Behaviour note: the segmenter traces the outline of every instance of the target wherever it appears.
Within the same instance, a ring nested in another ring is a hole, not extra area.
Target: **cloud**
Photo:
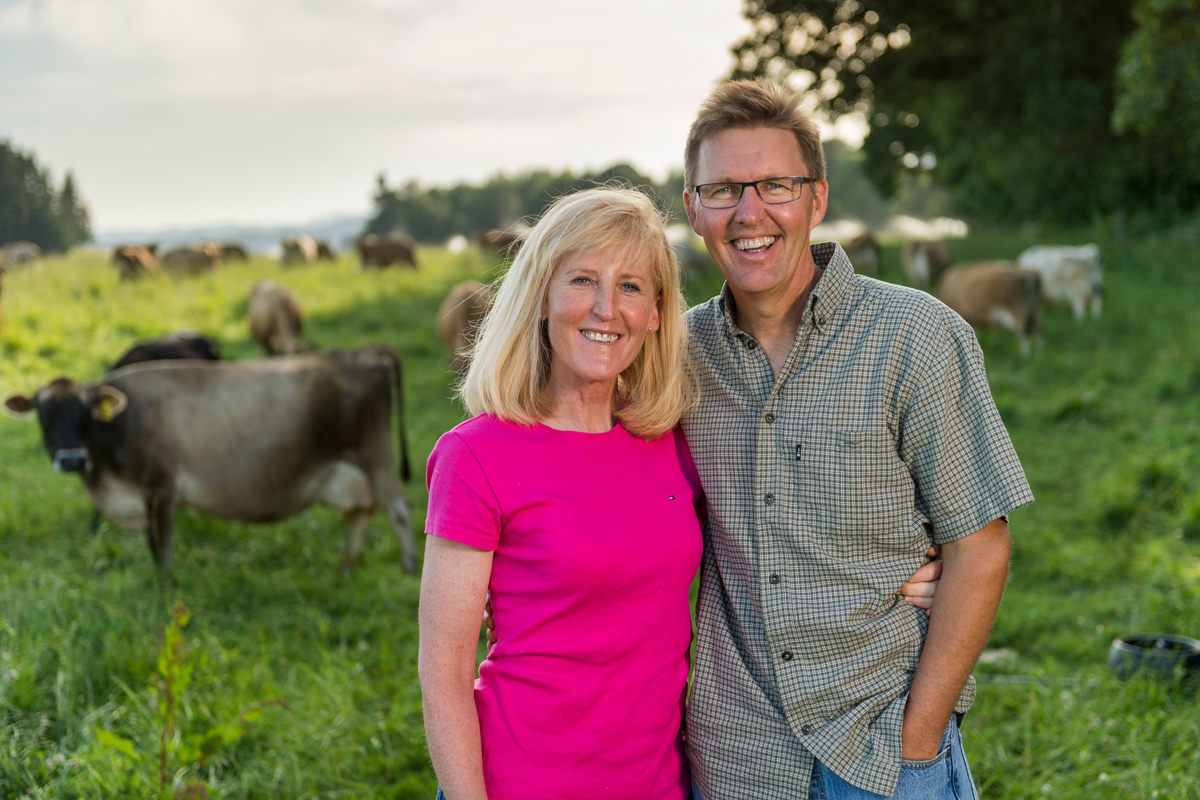
[[[6,109],[4,135],[34,149],[57,169],[74,168],[99,224],[139,224],[152,217],[180,220],[271,218],[363,207],[374,172],[385,168],[394,179],[450,180],[533,166],[602,166],[621,158],[658,172],[677,161],[687,123],[708,86],[729,67],[728,45],[743,32],[738,0],[611,0],[603,5],[540,0],[100,0],[0,0],[0,108]]]

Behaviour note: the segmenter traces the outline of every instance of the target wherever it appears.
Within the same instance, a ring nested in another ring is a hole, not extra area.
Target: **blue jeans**
[[[961,734],[953,716],[943,734],[938,753],[933,759],[926,761],[902,761],[899,779],[893,800],[979,800],[963,750]],[[809,800],[880,800],[881,796],[853,786],[841,778],[820,762],[815,762],[809,790]]]

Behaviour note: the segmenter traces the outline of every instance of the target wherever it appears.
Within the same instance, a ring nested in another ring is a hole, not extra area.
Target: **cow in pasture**
[[[221,250],[219,246],[211,244],[204,244],[177,248],[165,254],[161,260],[166,271],[173,276],[191,275],[215,271],[221,265]]]
[[[924,288],[937,285],[939,277],[952,263],[948,250],[942,241],[912,241],[906,242],[902,252],[902,263],[905,274],[912,285],[919,288]]]
[[[316,240],[317,250],[317,260],[336,261],[336,254],[327,240]]]
[[[1018,339],[1022,356],[1028,357],[1030,353],[1030,338],[1034,336],[1040,343],[1042,336],[1040,320],[1041,294],[1041,282],[1038,273],[1019,268],[1015,262],[1003,261],[966,263],[949,269],[942,275],[937,288],[937,297],[974,327],[995,327],[1013,331]]]
[[[169,360],[210,360],[215,361],[220,359],[220,347],[216,341],[208,337],[187,331],[178,331],[156,339],[139,342],[111,366],[108,371],[112,372],[131,364],[150,361]]]
[[[259,282],[253,288],[249,298],[247,315],[252,336],[267,355],[289,355],[313,349],[298,338],[303,328],[303,319],[298,299],[289,289],[268,279]]]
[[[383,236],[368,234],[359,238],[356,244],[361,258],[362,270],[372,267],[385,267],[399,263],[407,264],[412,267],[417,267],[416,253],[417,249],[416,242],[410,237],[401,233],[393,233]]]
[[[0,268],[10,269],[22,266],[31,265],[42,256],[41,248],[36,244],[26,241],[18,241],[9,243],[0,248]]]
[[[444,300],[439,310],[437,328],[438,336],[455,354],[451,362],[452,369],[464,371],[469,360],[469,352],[479,325],[492,302],[492,292],[488,287],[474,280],[468,280],[454,286]]]
[[[516,255],[528,233],[528,228],[518,228],[481,230],[476,235],[476,244],[485,252],[504,257],[512,257]]]
[[[854,238],[845,246],[845,251],[851,262],[856,273],[873,277],[878,277],[881,257],[881,247],[878,241],[870,232],[865,231]]]
[[[220,249],[220,253],[222,261],[246,261],[249,257],[248,252],[244,246],[238,243],[228,242],[224,242],[219,245]]]
[[[44,446],[56,471],[77,473],[96,508],[123,527],[146,530],[150,549],[164,579],[169,581],[175,513],[183,505],[225,519],[251,523],[277,523],[319,502],[340,509],[349,528],[344,566],[356,564],[373,511],[382,506],[398,539],[402,562],[408,572],[416,571],[409,502],[397,477],[391,423],[393,399],[399,409],[400,473],[406,481],[410,471],[404,427],[401,360],[394,350],[380,344],[349,351],[333,351],[261,361],[225,362],[167,361],[130,365],[86,386],[61,377],[30,396],[11,395],[3,401],[10,414],[39,418]]]
[[[1088,312],[1095,317],[1100,317],[1103,291],[1103,266],[1100,249],[1097,244],[1087,244],[1077,247],[1044,245],[1031,247],[1020,254],[1018,261],[1022,268],[1036,272],[1041,276],[1043,293],[1046,300],[1052,303],[1069,303],[1076,321],[1081,321]]]
[[[282,255],[281,260],[284,265],[301,264],[312,264],[318,259],[318,245],[314,239],[305,233],[286,237],[282,241]]]
[[[160,276],[162,272],[154,252],[155,245],[124,245],[113,249],[112,262],[116,267],[121,280],[135,280],[145,276]]]

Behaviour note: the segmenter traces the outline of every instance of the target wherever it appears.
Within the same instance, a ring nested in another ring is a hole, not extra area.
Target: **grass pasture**
[[[345,531],[337,514],[320,508],[273,527],[237,525],[184,510],[177,524],[173,590],[159,591],[144,537],[104,523],[93,536],[86,531],[92,509],[76,478],[52,474],[34,423],[0,418],[0,798],[153,798],[159,785],[159,736],[152,687],[163,622],[177,599],[196,611],[182,635],[192,674],[179,706],[179,742],[270,698],[280,699],[198,769],[173,760],[168,771],[173,791],[198,778],[222,798],[430,798],[436,785],[424,744],[415,664],[417,579],[402,572],[393,534],[378,514],[358,572],[338,574]],[[982,796],[992,798],[1200,798],[1200,705],[1197,682],[1117,681],[1103,665],[1110,641],[1121,632],[1164,631],[1200,637],[1200,274],[1194,268],[1200,223],[1118,246],[1100,230],[1062,234],[1062,243],[1098,240],[1106,255],[1105,317],[1076,325],[1065,308],[1045,313],[1046,347],[1022,362],[1011,334],[981,331],[992,389],[1039,501],[1013,514],[1013,575],[990,646],[1009,657],[980,667],[979,699],[965,726],[967,752]],[[306,310],[306,337],[324,347],[384,341],[404,353],[408,431],[418,477],[437,437],[463,417],[451,398],[446,352],[434,334],[435,310],[448,287],[466,277],[486,277],[495,266],[475,254],[425,250],[421,269],[360,273],[352,259],[286,271],[263,258],[229,265],[213,276],[120,284],[104,256],[81,251],[5,277],[0,345],[0,392],[31,390],[62,374],[91,381],[133,341],[187,327],[217,336],[228,359],[257,357],[244,322],[245,298],[254,282],[269,275],[293,288]],[[1012,232],[983,233],[950,244],[956,260],[1012,257],[1039,238]],[[408,486],[417,531],[423,527],[426,494],[420,478]],[[885,248],[883,277],[899,280],[898,247]],[[709,297],[720,284],[715,277],[688,287],[693,302]],[[133,756],[104,743],[101,729],[133,742]]]

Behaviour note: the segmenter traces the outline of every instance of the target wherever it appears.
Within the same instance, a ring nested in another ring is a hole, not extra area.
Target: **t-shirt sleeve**
[[[916,485],[918,509],[932,522],[934,542],[943,543],[960,539],[1034,499],[1017,456],[993,400],[984,369],[983,355],[972,329],[956,315],[948,311],[930,344],[929,359],[913,377],[914,387],[900,414],[900,455],[909,466]]]
[[[672,431],[677,453],[682,471],[693,491],[693,502],[699,521],[704,524],[707,517],[707,504],[700,477],[692,456],[683,429],[681,422]]]
[[[458,433],[451,431],[440,437],[428,461],[427,480],[429,499],[425,533],[454,541],[484,550],[495,550],[499,543],[503,518],[498,500],[476,455]]]

